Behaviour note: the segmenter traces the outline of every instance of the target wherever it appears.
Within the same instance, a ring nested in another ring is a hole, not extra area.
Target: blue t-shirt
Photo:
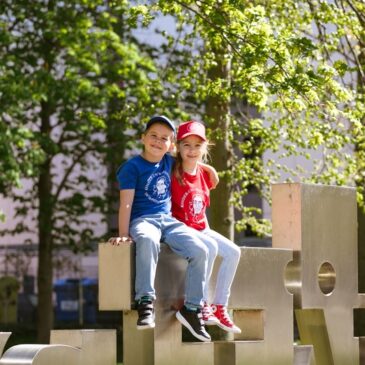
[[[134,219],[143,215],[154,214],[163,214],[170,213],[171,205],[171,183],[170,176],[174,159],[171,155],[165,154],[161,161],[157,163],[153,163],[146,160],[140,155],[133,157],[120,166],[117,172],[117,176],[119,184],[120,190],[129,189],[135,189],[135,194],[132,206],[131,217],[131,221]]]

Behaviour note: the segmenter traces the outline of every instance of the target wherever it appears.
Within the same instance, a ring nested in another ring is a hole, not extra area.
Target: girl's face
[[[178,150],[181,156],[183,163],[191,165],[195,164],[203,159],[203,157],[207,152],[207,143],[199,137],[194,135],[190,135],[182,140],[178,144]]]

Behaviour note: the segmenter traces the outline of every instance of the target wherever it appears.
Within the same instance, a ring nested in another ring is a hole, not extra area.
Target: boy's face
[[[171,150],[173,146],[173,142],[174,134],[172,130],[166,125],[161,123],[154,123],[142,136],[142,141],[144,148],[143,157],[147,160],[151,162],[157,162],[161,160],[165,154]]]

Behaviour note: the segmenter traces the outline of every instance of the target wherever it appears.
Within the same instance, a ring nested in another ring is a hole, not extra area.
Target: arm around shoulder
[[[219,177],[217,172],[215,168],[210,165],[199,162],[200,166],[208,173],[209,177],[212,187],[212,189],[215,189],[219,182]]]

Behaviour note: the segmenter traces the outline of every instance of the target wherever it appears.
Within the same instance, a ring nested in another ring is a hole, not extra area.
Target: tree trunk
[[[106,153],[106,164],[108,173],[107,177],[108,185],[107,193],[108,205],[107,221],[108,229],[108,234],[115,236],[119,236],[118,223],[119,195],[119,188],[116,176],[117,169],[123,161],[126,148],[126,137],[124,133],[124,128],[122,127],[125,121],[115,117],[119,113],[116,113],[124,107],[121,103],[116,100],[109,102],[106,134],[108,149]]]
[[[39,201],[38,224],[39,249],[38,256],[38,276],[37,280],[38,292],[37,323],[37,331],[39,343],[49,343],[50,331],[53,326],[53,304],[52,300],[53,286],[53,271],[52,252],[53,248],[52,233],[52,220],[53,212],[52,189],[51,164],[51,157],[47,157],[47,160],[41,167],[38,183],[38,197]],[[41,118],[42,122],[41,131],[45,138],[50,138],[50,114],[47,105],[42,104]]]
[[[358,285],[359,293],[365,293],[365,225],[365,214],[364,209],[360,208],[358,210]],[[355,336],[362,336],[365,332],[365,309],[358,309],[355,313]],[[361,72],[359,70],[357,81],[357,87],[360,93],[363,94],[365,93],[365,80],[363,77]],[[365,66],[365,41],[360,41],[359,44],[360,49],[362,50],[359,55],[359,61],[362,66]],[[355,145],[355,153],[359,153],[361,150],[361,146]],[[365,118],[363,118],[362,123],[365,124]],[[363,184],[362,180],[359,184]]]
[[[358,243],[359,251],[358,249],[359,257],[358,259],[359,263],[359,291],[364,294],[365,290],[365,268],[363,264],[365,259],[365,213],[363,209],[358,209]],[[358,70],[357,77],[357,88],[360,94],[365,95],[365,80],[362,75],[363,74]],[[360,64],[364,69],[365,63],[365,39],[359,41],[359,48],[362,50],[359,54],[359,60]],[[363,148],[359,145],[355,145],[355,153],[359,153],[358,159],[361,158],[361,153],[363,152]],[[363,118],[362,123],[365,124],[365,118]],[[359,171],[358,173],[360,176],[363,171]],[[360,184],[362,185],[365,183],[361,180]],[[360,163],[359,169],[363,168]],[[365,324],[365,318],[364,321]]]
[[[211,123],[210,125],[212,130],[217,136],[214,141],[215,146],[211,149],[212,165],[219,171],[230,171],[233,164],[233,149],[229,138],[230,98],[215,95],[207,98],[206,107],[206,114]],[[227,176],[221,178],[216,189],[212,191],[212,195],[209,220],[211,228],[217,231],[226,237],[232,240],[234,239],[234,206],[230,203],[233,191],[232,184]],[[223,80],[224,88],[230,88],[230,62],[223,56],[226,50],[215,51],[216,57],[216,65],[210,69],[208,75],[212,81],[220,79]]]

